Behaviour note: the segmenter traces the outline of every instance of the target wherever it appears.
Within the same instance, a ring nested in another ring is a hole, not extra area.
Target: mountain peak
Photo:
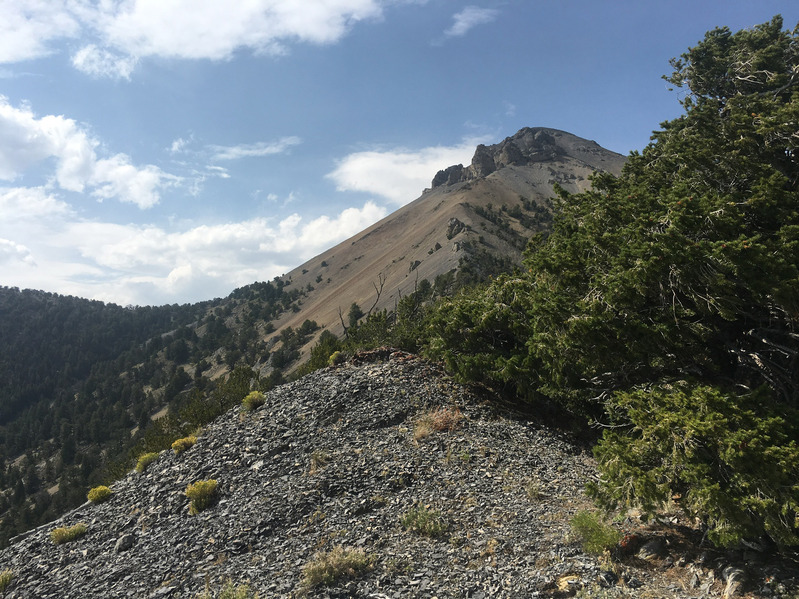
[[[555,129],[540,127],[526,127],[495,145],[478,145],[469,167],[460,164],[451,166],[438,172],[431,183],[433,188],[443,185],[450,185],[479,178],[485,177],[506,166],[524,166],[534,163],[552,161],[564,157],[578,160],[598,169],[603,170],[599,163],[604,161],[603,155],[612,154],[594,142],[580,138],[569,133]]]

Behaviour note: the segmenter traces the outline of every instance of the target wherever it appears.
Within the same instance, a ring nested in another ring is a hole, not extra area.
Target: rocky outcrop
[[[438,172],[431,183],[433,188],[443,185],[451,185],[487,176],[506,166],[523,166],[538,162],[552,161],[565,156],[584,161],[590,156],[599,158],[603,156],[612,157],[614,163],[613,170],[620,157],[614,153],[607,151],[594,142],[585,140],[559,130],[544,128],[531,128],[527,127],[497,144],[487,146],[478,144],[470,166],[454,165]],[[600,168],[596,161],[588,159],[587,164]]]

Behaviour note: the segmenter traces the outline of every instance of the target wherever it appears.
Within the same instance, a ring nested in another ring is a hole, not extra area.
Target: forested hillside
[[[190,305],[151,307],[125,307],[38,291],[0,288],[0,434],[0,457],[5,465],[0,471],[0,543],[30,526],[54,518],[65,509],[85,500],[86,488],[127,469],[128,455],[138,447],[153,443],[174,427],[178,412],[200,394],[211,394],[218,386],[213,379],[222,378],[238,364],[254,365],[271,359],[262,338],[272,319],[295,305],[302,292],[285,290],[282,282],[256,283],[234,291],[227,299]],[[275,361],[274,380],[280,380],[281,366],[291,361],[293,348],[316,327],[310,323],[301,331],[286,333],[280,351],[289,355]],[[248,366],[247,386],[254,374]]]

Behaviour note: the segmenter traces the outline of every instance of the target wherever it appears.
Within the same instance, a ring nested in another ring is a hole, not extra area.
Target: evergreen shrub
[[[600,555],[612,549],[617,546],[621,538],[621,533],[611,526],[602,521],[598,514],[586,511],[582,511],[575,514],[570,523],[573,530],[580,538],[585,551],[593,554]]]
[[[259,391],[251,391],[242,401],[242,405],[246,411],[251,412],[261,406],[265,403],[265,397],[263,393]]]
[[[439,511],[430,509],[424,505],[420,505],[411,509],[401,518],[400,523],[404,529],[417,534],[433,538],[440,537],[446,531],[447,527]]]
[[[10,569],[5,569],[0,572],[0,593],[5,593],[5,592],[15,577],[14,572]]]

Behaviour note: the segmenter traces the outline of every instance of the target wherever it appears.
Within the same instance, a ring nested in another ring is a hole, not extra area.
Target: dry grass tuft
[[[58,545],[72,541],[86,534],[87,530],[87,525],[83,523],[79,523],[69,528],[65,527],[57,528],[51,531],[50,536],[53,543]]]
[[[443,407],[423,414],[416,422],[414,429],[414,440],[419,441],[431,435],[435,432],[451,432],[456,429],[463,416],[460,410],[454,407]]]
[[[102,485],[92,488],[88,493],[87,498],[90,502],[95,503],[100,503],[105,501],[111,497],[112,493],[110,488],[106,486]]]
[[[314,557],[303,569],[303,587],[310,588],[322,585],[329,586],[344,578],[353,578],[372,567],[375,558],[367,554],[361,549],[351,549],[338,546],[327,552],[317,553]]]
[[[197,443],[197,437],[192,435],[192,436],[185,437],[177,440],[173,442],[171,446],[175,454],[175,455],[179,455],[190,448]]]

